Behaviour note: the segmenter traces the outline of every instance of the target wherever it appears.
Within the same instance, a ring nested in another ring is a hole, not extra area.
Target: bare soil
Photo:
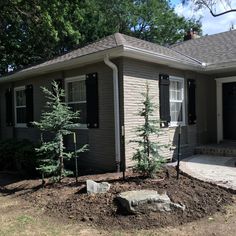
[[[169,177],[162,171],[155,180],[142,177],[132,173],[128,173],[125,180],[122,179],[120,174],[112,174],[85,176],[79,177],[79,182],[76,184],[74,179],[68,178],[64,179],[61,184],[48,184],[42,189],[40,180],[20,180],[8,175],[0,175],[0,192],[4,194],[13,195],[27,201],[27,204],[44,210],[48,216],[52,216],[73,223],[77,222],[105,230],[118,230],[122,229],[131,230],[163,228],[169,226],[174,227],[206,217],[210,217],[217,212],[225,214],[225,206],[233,203],[233,194],[223,189],[216,186],[193,179],[187,176],[181,175],[179,180],[176,180],[176,171],[172,168],[168,168]],[[160,193],[166,192],[173,202],[185,205],[186,211],[177,210],[173,212],[156,212],[134,215],[128,215],[119,208],[116,201],[116,196],[121,192],[129,190],[136,190],[139,189],[149,189],[156,190]],[[92,179],[96,181],[106,181],[112,184],[109,192],[105,194],[89,195],[86,192],[85,179]]]

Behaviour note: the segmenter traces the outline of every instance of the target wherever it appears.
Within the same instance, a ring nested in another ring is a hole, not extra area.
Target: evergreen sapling
[[[78,123],[79,117],[79,111],[73,112],[69,106],[63,101],[65,96],[64,90],[60,89],[57,82],[53,81],[52,84],[52,92],[46,88],[42,88],[43,92],[48,100],[46,107],[47,111],[43,112],[41,118],[40,122],[33,122],[34,125],[40,129],[41,133],[41,146],[35,150],[40,154],[39,166],[38,170],[42,173],[42,176],[52,176],[55,180],[59,181],[65,176],[73,173],[65,169],[64,166],[64,159],[70,159],[80,153],[87,151],[87,145],[85,145],[79,149],[74,152],[67,152],[63,141],[63,137],[73,133],[71,130],[80,127],[80,124]],[[43,134],[51,134],[52,138],[48,141],[44,141]]]
[[[154,117],[153,113],[156,108],[152,102],[149,93],[149,86],[147,82],[146,87],[146,92],[141,94],[144,98],[142,103],[143,107],[138,114],[144,119],[144,123],[136,129],[136,132],[138,139],[130,141],[138,144],[138,148],[137,146],[136,151],[133,156],[133,160],[136,162],[135,169],[139,172],[149,177],[155,177],[155,175],[161,168],[165,160],[160,153],[160,149],[166,145],[162,145],[158,142],[157,138],[163,133],[160,128],[160,122],[156,119]]]

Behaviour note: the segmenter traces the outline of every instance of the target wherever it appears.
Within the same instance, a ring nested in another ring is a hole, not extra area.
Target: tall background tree
[[[12,70],[21,69],[22,67],[48,59],[89,43],[116,32],[123,33],[161,44],[172,44],[183,39],[184,32],[191,28],[197,28],[200,32],[201,25],[199,21],[194,19],[188,20],[176,14],[170,4],[169,0],[98,0],[40,0],[6,0],[0,2],[0,75]]]

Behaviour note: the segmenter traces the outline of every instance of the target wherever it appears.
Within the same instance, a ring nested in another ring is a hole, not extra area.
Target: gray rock
[[[130,191],[124,192],[118,195],[117,200],[120,202],[121,206],[125,208],[128,212],[133,214],[136,213],[140,212],[161,211],[168,212],[177,209],[185,210],[185,206],[179,205],[181,204],[176,204],[172,202],[166,193],[162,194],[158,194],[157,191],[151,190],[140,190],[136,191]]]
[[[110,189],[110,184],[106,182],[98,183],[92,180],[86,180],[86,186],[88,195],[89,194],[104,193],[108,192]]]

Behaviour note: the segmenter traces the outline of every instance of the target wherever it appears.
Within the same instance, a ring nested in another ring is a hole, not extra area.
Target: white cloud
[[[203,35],[208,34],[213,34],[228,31],[231,25],[234,24],[234,25],[236,29],[236,13],[234,12],[223,15],[222,16],[214,17],[211,15],[208,9],[204,8],[197,11],[194,9],[194,5],[190,2],[189,4],[184,6],[180,3],[175,6],[175,12],[179,15],[189,19],[194,18],[198,19],[201,18],[202,25]],[[224,10],[222,6],[218,4],[218,11]],[[233,1],[232,6],[234,8],[236,8],[236,1]]]

